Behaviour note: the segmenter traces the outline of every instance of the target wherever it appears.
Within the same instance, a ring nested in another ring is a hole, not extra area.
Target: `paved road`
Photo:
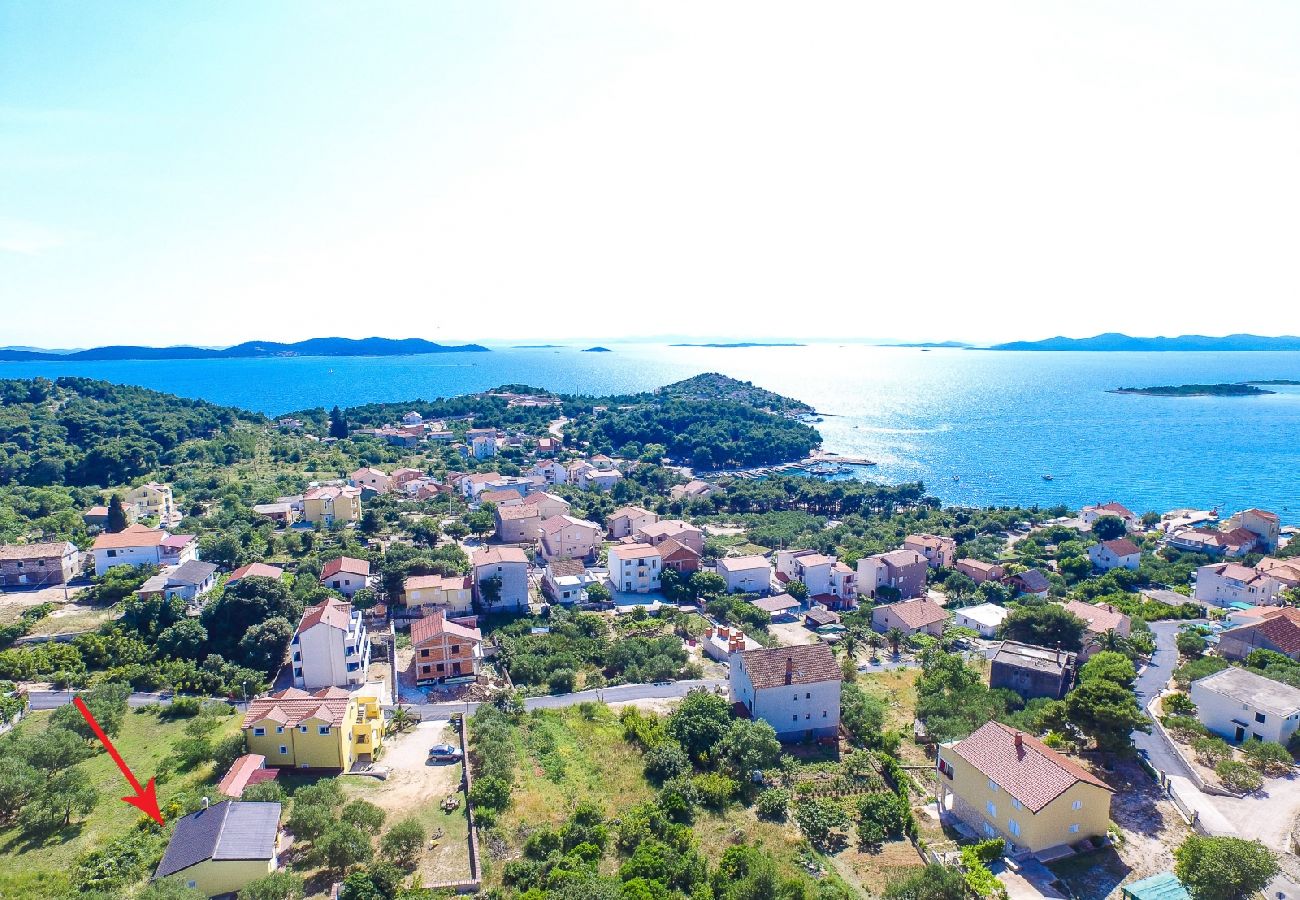
[[[1170,678],[1178,663],[1178,654],[1175,644],[1176,637],[1181,627],[1190,624],[1200,624],[1202,620],[1176,620],[1150,623],[1156,640],[1156,650],[1147,666],[1137,679],[1135,690],[1140,705],[1145,711],[1148,705],[1160,692]],[[1191,774],[1188,766],[1161,732],[1154,727],[1150,734],[1135,731],[1133,737],[1136,748],[1147,751],[1149,760],[1154,767],[1171,776],[1190,778]]]
[[[704,679],[655,684],[631,684],[581,691],[567,694],[530,697],[525,699],[525,708],[529,710],[567,707],[588,701],[609,703],[635,700],[668,699],[685,696],[690,690],[702,687],[712,690],[728,690],[728,681],[720,679]],[[442,703],[402,704],[407,708],[427,718],[444,718],[454,713],[474,712],[480,704],[473,702],[447,702]]]
[[[53,709],[70,703],[77,692],[67,691],[31,691],[28,696],[30,709],[34,710]],[[137,707],[156,703],[169,704],[172,699],[171,693],[132,693],[128,699],[128,706]]]

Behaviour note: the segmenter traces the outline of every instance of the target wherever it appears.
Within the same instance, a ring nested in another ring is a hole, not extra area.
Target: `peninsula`
[[[1119,333],[1105,333],[1087,338],[1071,338],[1059,336],[1038,341],[1019,341],[992,345],[986,349],[1013,351],[1222,351],[1300,350],[1300,336],[1264,336],[1249,334],[1235,334],[1218,337],[1198,335],[1184,335],[1176,337],[1135,337]]]
[[[0,350],[0,361],[97,361],[218,359],[317,356],[334,357],[357,356],[393,356],[456,352],[489,352],[488,348],[478,344],[444,345],[417,338],[397,339],[374,337],[360,339],[325,337],[290,343],[266,341],[250,341],[224,348],[185,346],[158,347],[136,346],[106,346],[71,352],[9,349]]]
[[[1213,396],[1236,397],[1265,395],[1276,393],[1247,383],[1221,383],[1217,384],[1188,384],[1173,386],[1133,387],[1122,387],[1108,391],[1112,393],[1168,397],[1190,397]]]

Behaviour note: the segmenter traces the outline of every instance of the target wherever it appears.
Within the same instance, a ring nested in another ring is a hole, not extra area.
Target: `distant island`
[[[1070,338],[1059,336],[1039,341],[1019,341],[992,345],[985,349],[1015,351],[1260,351],[1264,350],[1285,351],[1300,350],[1300,337],[1292,336],[1271,337],[1248,334],[1235,334],[1219,337],[1196,335],[1184,335],[1177,337],[1134,337],[1119,333],[1106,333],[1087,338]]]
[[[879,346],[892,346],[906,348],[915,348],[928,349],[941,348],[968,349],[973,346],[969,343],[957,341],[944,341],[940,342],[915,342],[886,345]]]
[[[561,349],[565,345],[545,344],[535,344],[531,345],[513,345],[510,349]]]
[[[107,346],[71,352],[8,349],[0,350],[0,361],[88,361],[213,359],[324,356],[328,357],[413,355],[454,352],[490,352],[488,348],[477,344],[443,345],[417,338],[395,339],[374,337],[362,339],[327,337],[290,343],[251,341],[225,348],[211,348],[188,346],[158,347],[130,346]]]
[[[806,344],[793,343],[734,342],[736,343],[676,343],[668,345],[674,347],[719,348],[725,349],[767,347],[801,347]]]
[[[581,352],[606,353],[613,352],[609,349],[601,346],[596,346],[587,348]]]
[[[1228,396],[1253,396],[1277,393],[1246,383],[1221,383],[1217,384],[1188,384],[1173,386],[1158,386],[1141,388],[1133,387],[1124,387],[1113,389],[1110,393],[1171,397]]]

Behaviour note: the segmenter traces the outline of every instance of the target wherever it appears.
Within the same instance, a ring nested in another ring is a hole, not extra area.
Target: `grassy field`
[[[75,818],[73,824],[45,840],[34,842],[23,837],[16,827],[0,830],[0,899],[19,898],[38,900],[62,896],[69,886],[68,871],[77,855],[102,845],[132,829],[143,815],[119,799],[131,790],[108,754],[101,752],[74,767],[99,793],[98,805],[88,816]],[[114,744],[143,785],[155,774],[161,761],[172,756],[172,743],[183,738],[186,719],[170,721],[160,719],[154,712],[129,711]],[[186,772],[178,772],[157,787],[159,801],[166,816],[168,802],[183,794],[192,795],[210,790],[222,773],[214,773],[209,762]],[[51,711],[32,711],[19,727],[24,732],[46,728]],[[213,734],[214,740],[238,731],[239,716],[229,716]]]

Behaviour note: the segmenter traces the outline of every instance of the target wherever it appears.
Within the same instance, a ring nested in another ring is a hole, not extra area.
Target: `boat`
[[[951,476],[953,482],[957,482],[961,481],[959,476],[955,474]]]
[[[1050,474],[1042,474],[1042,479],[1046,481],[1054,481],[1054,476]]]

